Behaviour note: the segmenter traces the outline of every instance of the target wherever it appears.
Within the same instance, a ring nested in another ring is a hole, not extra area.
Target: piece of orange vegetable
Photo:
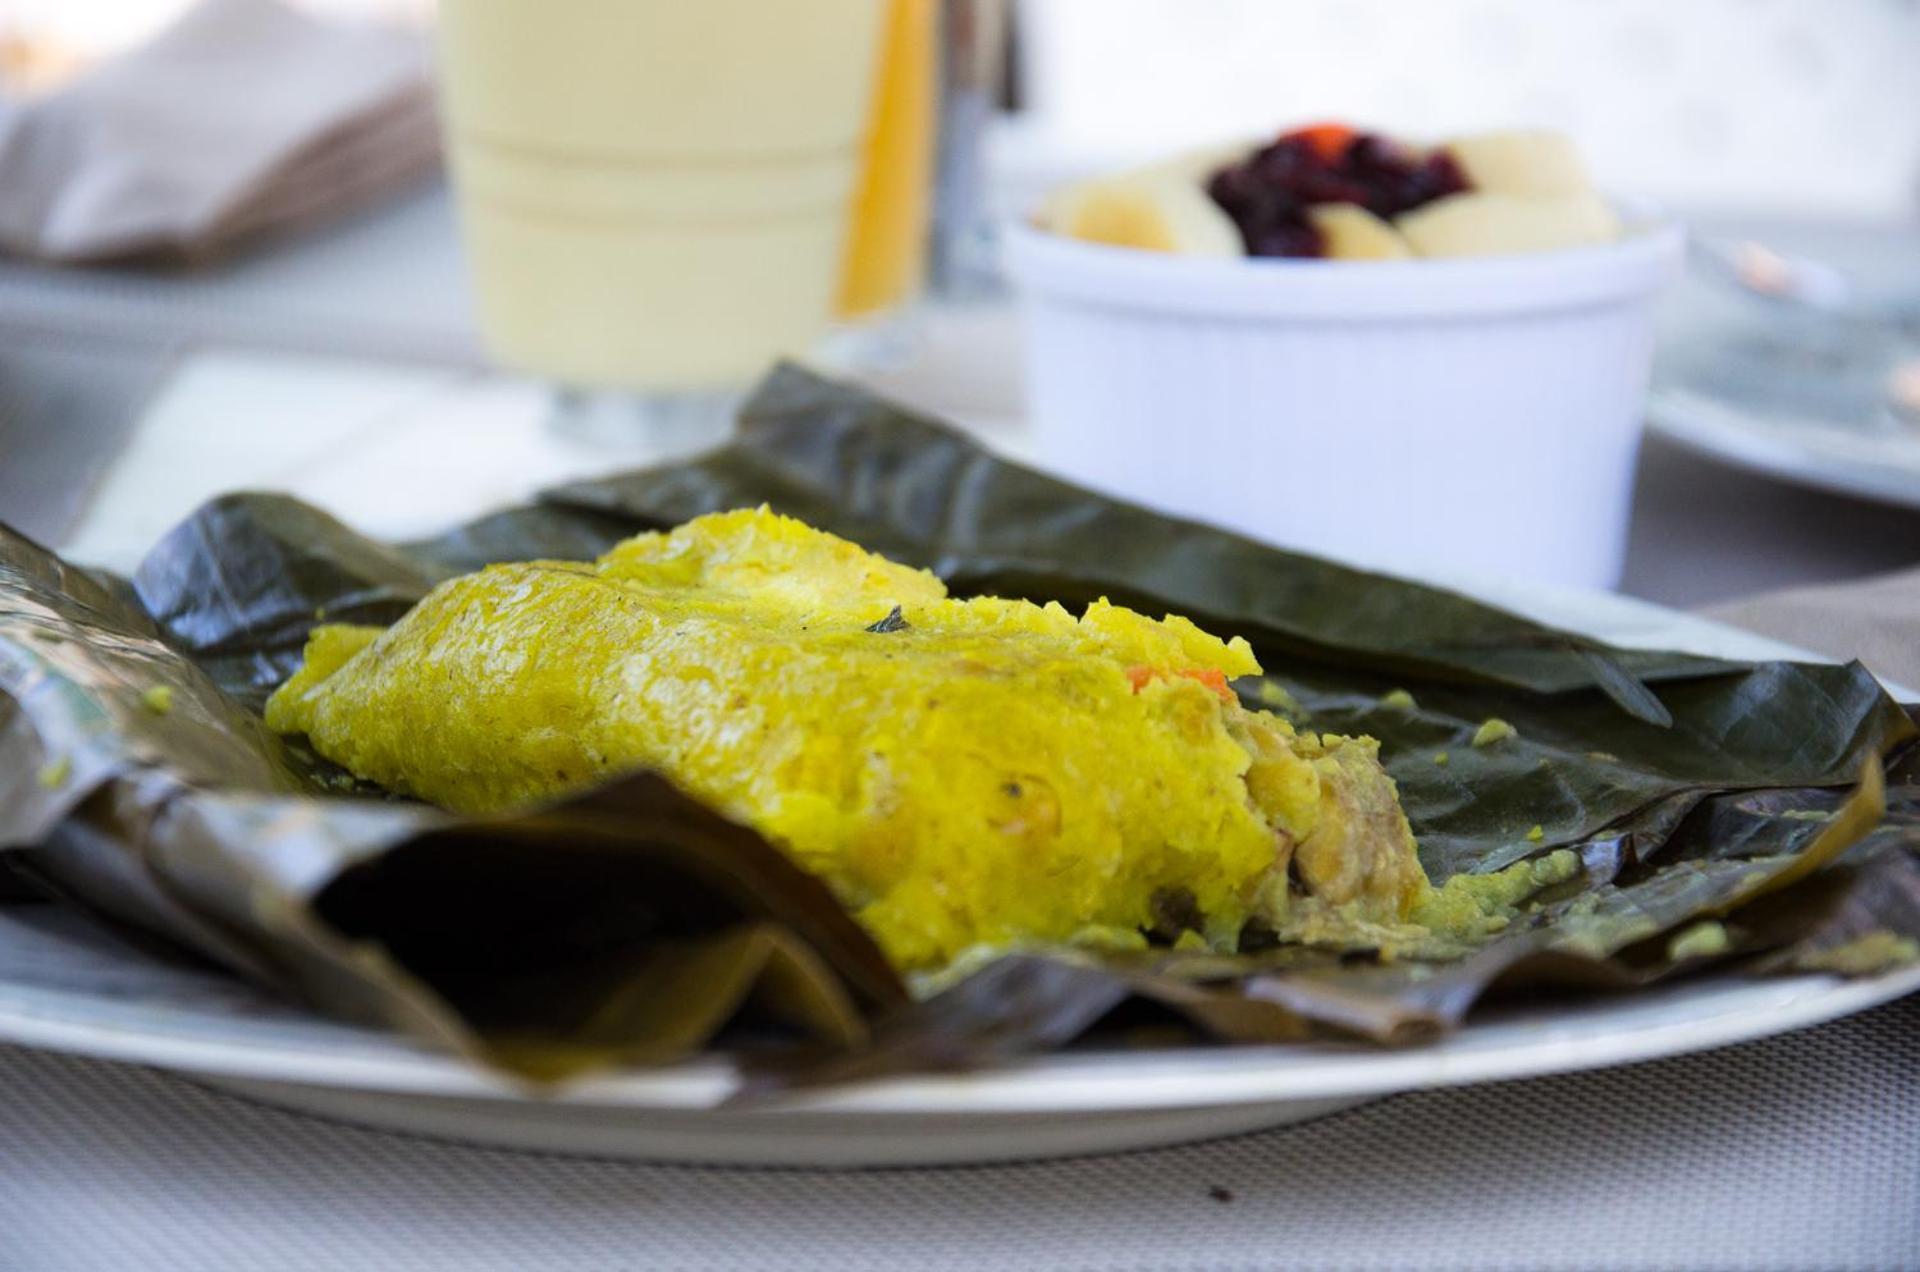
[[[1173,674],[1198,682],[1210,689],[1225,701],[1234,701],[1234,695],[1229,686],[1224,672],[1216,668],[1182,670]],[[1154,680],[1162,677],[1162,672],[1145,665],[1135,665],[1126,669],[1126,675],[1133,692],[1138,693]]]

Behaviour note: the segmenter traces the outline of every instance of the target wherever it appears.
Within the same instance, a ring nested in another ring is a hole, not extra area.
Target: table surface
[[[1073,1163],[842,1175],[717,1170],[572,1161],[431,1143],[283,1114],[146,1070],[0,1048],[0,1269],[497,1268],[992,1266],[1016,1260],[1051,1266],[1920,1267],[1920,997],[1845,1022],[1712,1054],[1584,1075],[1403,1096],[1312,1124],[1209,1145]],[[0,519],[107,560],[136,550],[204,493],[244,483],[289,487],[397,533],[620,458],[552,443],[537,387],[488,374],[473,342],[445,198],[434,191],[281,252],[199,276],[56,274],[0,262]],[[1650,441],[1642,457],[1624,591],[1690,607],[1777,586],[1866,576],[1920,559],[1920,514],[1785,486]],[[1018,431],[1017,331],[1005,310],[989,306],[930,314],[918,356],[869,377],[885,391],[1013,442]],[[370,464],[407,476],[431,461],[449,479],[401,501],[363,479]]]

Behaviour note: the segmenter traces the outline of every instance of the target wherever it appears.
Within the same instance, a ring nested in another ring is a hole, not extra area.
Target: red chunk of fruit
[[[1322,162],[1331,164],[1337,161],[1357,135],[1356,130],[1348,125],[1336,122],[1325,122],[1295,129],[1281,135],[1283,140],[1300,140],[1305,142]]]

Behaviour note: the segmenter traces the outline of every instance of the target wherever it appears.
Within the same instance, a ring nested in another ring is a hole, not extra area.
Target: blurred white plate
[[[1741,408],[1735,401],[1677,384],[1657,383],[1649,400],[1649,425],[1652,432],[1713,458],[1783,480],[1884,503],[1920,508],[1920,428],[1863,430],[1816,419],[1773,416]]]
[[[1651,431],[1710,457],[1795,483],[1903,506],[1920,507],[1920,320],[1903,333],[1892,326],[1863,325],[1742,295],[1698,269],[1676,291],[1665,313],[1648,410]],[[1920,235],[1911,229],[1861,226],[1757,225],[1716,228],[1715,238],[1749,238],[1835,266],[1855,281],[1862,302],[1911,310],[1920,296]]]
[[[1048,1057],[972,1075],[899,1080],[842,1089],[766,1110],[714,1110],[732,1089],[732,1071],[720,1060],[615,1075],[580,1084],[558,1098],[534,1098],[394,1035],[342,1025],[301,1012],[221,973],[176,967],[143,957],[57,906],[0,906],[0,1040],[178,1070],[261,1100],[347,1120],[478,1142],[570,1153],[699,1162],[832,1166],[944,1164],[1056,1156],[1167,1144],[1288,1123],[1400,1091],[1621,1064],[1721,1046],[1833,1019],[1920,989],[1920,966],[1861,982],[1816,975],[1763,981],[1709,977],[1626,997],[1480,1013],[1459,1033],[1429,1046],[1393,1051],[1338,1044],[1085,1053]],[[1609,595],[1528,587],[1476,587],[1488,600],[1622,644],[1671,647],[1742,659],[1795,656],[1796,651],[1733,629]]]

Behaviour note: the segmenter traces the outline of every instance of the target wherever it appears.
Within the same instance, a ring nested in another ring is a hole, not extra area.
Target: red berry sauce
[[[1237,225],[1249,256],[1314,257],[1325,255],[1322,237],[1307,217],[1305,209],[1316,204],[1353,203],[1387,219],[1469,187],[1453,158],[1438,150],[1424,156],[1378,134],[1357,132],[1340,125],[1329,124],[1289,131],[1242,162],[1219,169],[1208,181],[1207,192]]]

